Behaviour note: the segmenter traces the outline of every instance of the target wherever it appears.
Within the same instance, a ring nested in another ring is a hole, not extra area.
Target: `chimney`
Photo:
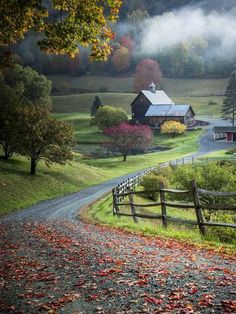
[[[156,86],[153,81],[149,86],[150,87],[148,87],[151,92],[154,93],[156,92]]]

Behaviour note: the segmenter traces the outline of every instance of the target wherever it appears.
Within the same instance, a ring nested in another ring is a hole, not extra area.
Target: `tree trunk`
[[[125,162],[127,158],[127,154],[124,154],[123,157],[123,161]]]
[[[36,171],[36,167],[37,163],[35,158],[31,158],[31,173],[30,171],[31,175],[35,175]]]
[[[4,153],[4,159],[7,160],[11,157],[12,157],[12,153],[11,150],[10,150],[8,145],[6,145],[3,147]]]

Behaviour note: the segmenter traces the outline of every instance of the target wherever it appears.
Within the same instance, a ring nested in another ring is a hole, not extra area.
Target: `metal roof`
[[[236,126],[215,126],[213,129],[214,132],[221,132],[219,133],[231,132],[236,133]]]
[[[174,103],[166,94],[163,90],[159,90],[155,91],[155,93],[148,90],[144,90],[140,91],[142,92],[151,103],[151,104],[155,105],[170,104],[174,104]]]
[[[187,112],[191,107],[190,105],[172,105],[160,104],[158,105],[150,105],[145,115],[146,117],[159,116],[167,116],[171,117],[176,116],[185,116]]]

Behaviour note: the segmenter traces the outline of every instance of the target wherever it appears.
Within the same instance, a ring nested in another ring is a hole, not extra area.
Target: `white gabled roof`
[[[143,90],[141,91],[151,103],[153,105],[163,105],[163,104],[167,105],[169,104],[174,105],[174,103],[166,94],[163,90],[158,90],[154,93],[148,90]]]

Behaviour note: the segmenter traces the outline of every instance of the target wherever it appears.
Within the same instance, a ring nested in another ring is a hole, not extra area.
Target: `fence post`
[[[164,186],[163,182],[160,182],[160,197],[161,205],[162,221],[162,226],[165,228],[167,228],[166,209],[165,198],[165,193],[164,190],[163,192]]]
[[[117,215],[116,214],[116,199],[115,192],[115,188],[112,189],[113,204],[113,216]]]
[[[195,209],[196,216],[198,225],[199,227],[200,233],[204,236],[206,235],[206,231],[204,226],[202,225],[203,221],[203,217],[202,212],[200,205],[199,199],[197,191],[197,186],[195,181],[193,181],[191,182],[193,194],[193,198]]]
[[[136,212],[134,204],[134,200],[133,195],[132,193],[130,194],[129,195],[129,199],[131,211],[131,213],[133,216],[133,221],[136,223],[138,223],[138,220],[136,216]],[[130,192],[132,192],[132,191],[130,189]]]

